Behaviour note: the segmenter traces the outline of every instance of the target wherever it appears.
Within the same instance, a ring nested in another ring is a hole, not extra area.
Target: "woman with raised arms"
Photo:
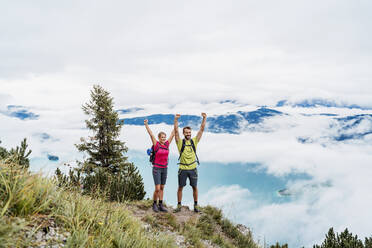
[[[150,136],[153,146],[153,150],[155,153],[155,158],[152,163],[153,165],[153,171],[152,171],[155,187],[153,198],[153,211],[156,212],[160,211],[167,212],[167,209],[163,205],[164,185],[165,187],[167,176],[167,171],[169,151],[169,146],[172,141],[174,137],[174,129],[172,132],[168,140],[166,139],[166,135],[163,131],[158,134],[158,139],[157,141],[148,124],[148,119],[144,119],[144,124],[148,133]],[[156,202],[159,200],[159,203]]]

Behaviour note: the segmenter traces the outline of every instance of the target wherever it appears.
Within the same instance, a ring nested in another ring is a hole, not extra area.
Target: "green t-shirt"
[[[185,144],[185,148],[181,156],[179,163],[179,169],[186,170],[188,170],[195,169],[197,166],[196,156],[193,150],[190,140],[186,140]],[[179,152],[181,151],[183,140],[181,139],[179,139],[177,143],[177,147]],[[191,139],[193,140],[196,150],[198,142],[196,137],[195,137]]]

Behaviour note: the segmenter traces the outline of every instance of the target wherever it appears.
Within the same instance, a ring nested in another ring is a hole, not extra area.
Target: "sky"
[[[199,156],[206,166],[200,168],[200,203],[218,205],[235,221],[251,227],[256,238],[289,243],[292,247],[302,245],[308,247],[322,240],[329,227],[334,226],[338,232],[347,227],[360,236],[371,236],[372,225],[365,220],[371,219],[372,200],[370,194],[372,170],[370,166],[372,139],[368,134],[361,139],[337,142],[330,138],[340,133],[342,126],[334,117],[318,115],[328,112],[342,117],[363,114],[371,114],[372,100],[372,47],[370,27],[372,23],[370,13],[372,2],[366,0],[354,1],[339,0],[313,1],[119,1],[0,1],[0,139],[4,147],[15,147],[26,136],[32,150],[32,166],[34,170],[53,171],[56,167],[83,157],[74,146],[80,138],[88,135],[81,106],[89,100],[89,92],[94,84],[100,84],[113,95],[116,109],[143,108],[139,111],[121,115],[126,118],[159,114],[199,114],[206,111],[209,116],[219,116],[240,111],[252,111],[263,105],[287,114],[268,119],[253,128],[244,128],[238,134],[206,132],[200,145]],[[151,192],[153,187],[144,152],[151,143],[143,127],[131,125],[123,128],[121,137],[129,148],[129,158],[137,164],[144,178],[147,192]],[[356,104],[365,109],[335,108],[302,108],[291,106],[276,107],[277,102],[284,99],[291,103],[308,99],[325,99],[341,105]],[[371,130],[371,120],[366,117],[359,126],[344,131],[353,133]],[[176,179],[170,177],[167,192],[170,202],[175,201]],[[35,114],[33,118],[20,119],[11,115],[17,110]],[[150,125],[154,130],[170,132],[171,125]],[[292,195],[288,198],[278,197],[276,191],[287,188]],[[57,164],[46,159],[47,155],[59,155],[60,160]],[[177,153],[173,146],[170,160],[176,163]],[[298,142],[298,137],[308,137],[312,142],[304,143]],[[224,144],[223,155],[216,157],[216,151],[220,150],[220,144]],[[185,202],[191,203],[191,191],[186,191]],[[216,171],[215,178],[206,177],[209,171]]]

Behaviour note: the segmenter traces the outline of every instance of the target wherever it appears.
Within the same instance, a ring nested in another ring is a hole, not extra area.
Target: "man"
[[[201,138],[205,128],[207,115],[204,113],[202,113],[203,120],[199,130],[195,138],[191,138],[191,128],[187,126],[183,128],[184,139],[180,139],[178,128],[178,120],[180,117],[179,113],[176,115],[174,121],[174,126],[175,138],[178,150],[180,154],[179,161],[178,183],[179,185],[177,194],[178,202],[175,212],[179,212],[181,210],[182,192],[184,186],[186,186],[186,181],[188,177],[193,190],[194,206],[194,212],[199,213],[200,211],[197,204],[198,200],[197,178],[198,180],[197,166],[199,163],[196,153],[196,149],[199,142]]]

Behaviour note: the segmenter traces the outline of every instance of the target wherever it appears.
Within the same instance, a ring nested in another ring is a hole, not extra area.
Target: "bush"
[[[0,199],[1,197],[0,206],[1,210],[0,217],[5,214],[15,216],[22,216],[22,217],[42,212],[49,212],[53,198],[52,196],[56,194],[56,186],[50,181],[37,175],[32,175],[26,170],[17,165],[8,166],[6,165],[0,165]]]
[[[358,237],[356,234],[355,236],[346,228],[343,232],[339,234],[335,234],[333,228],[330,228],[327,234],[325,239],[321,245],[315,245],[312,247],[317,248],[372,248],[372,236],[371,238],[367,238],[366,237],[364,245],[362,240],[358,239]]]
[[[28,158],[32,151],[31,150],[27,151],[28,147],[27,143],[27,139],[25,138],[21,143],[21,147],[17,146],[16,148],[11,148],[8,152],[5,148],[1,147],[0,148],[0,160],[3,160],[3,162],[12,165],[12,164],[16,164],[21,167],[25,169],[29,169],[29,158]]]
[[[240,232],[238,228],[234,225],[227,219],[223,219],[222,222],[222,229],[225,234],[229,237],[234,240],[235,245],[239,247],[250,248],[255,248],[258,246],[257,245],[253,240],[252,236],[250,232],[249,233],[245,235]]]
[[[208,215],[202,215],[199,219],[197,225],[197,226],[201,231],[203,235],[203,238],[207,239],[211,239],[212,236],[215,231],[215,224],[213,219]]]
[[[281,245],[277,242],[275,245],[271,245],[270,248],[288,248],[288,244]]]

